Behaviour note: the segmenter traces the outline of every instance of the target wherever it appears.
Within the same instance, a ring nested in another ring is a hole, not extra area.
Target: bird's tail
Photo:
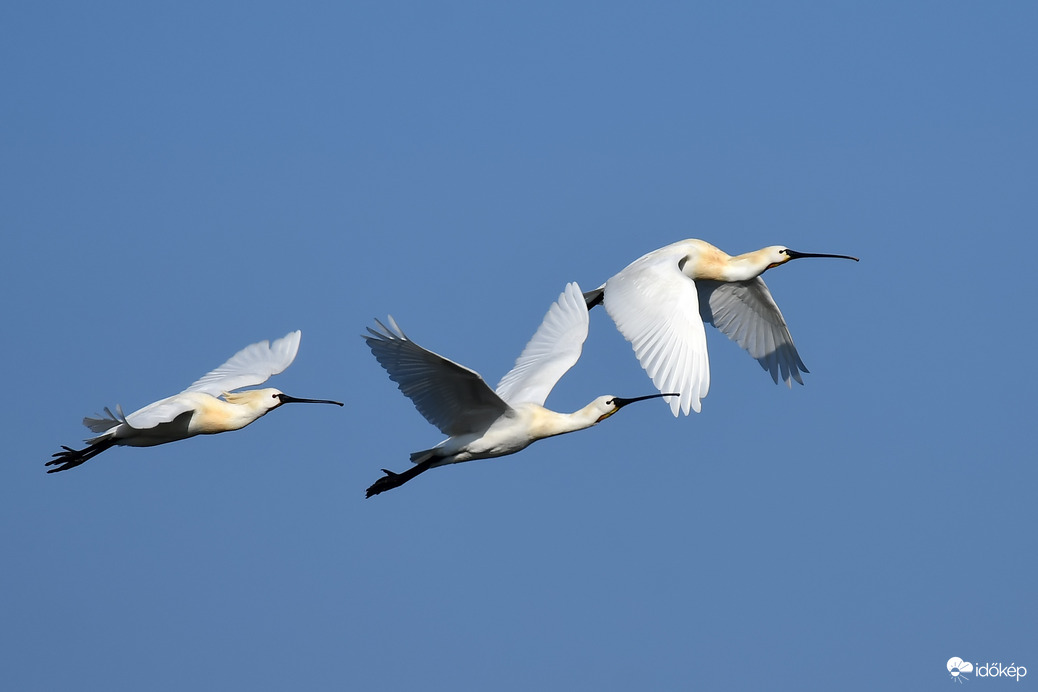
[[[126,418],[122,410],[120,405],[116,405],[117,414],[113,414],[111,410],[107,407],[104,408],[105,415],[96,417],[84,417],[83,424],[92,431],[96,433],[104,433],[114,427],[126,422]]]
[[[80,465],[116,444],[115,438],[105,438],[93,443],[81,450],[75,450],[66,446],[62,446],[63,451],[54,454],[52,460],[46,462],[46,466],[56,465],[56,468],[50,469],[46,473],[53,473],[70,469]]]
[[[421,463],[434,457],[435,453],[435,448],[430,448],[432,449],[423,450],[411,453],[409,458],[412,463],[417,464]]]

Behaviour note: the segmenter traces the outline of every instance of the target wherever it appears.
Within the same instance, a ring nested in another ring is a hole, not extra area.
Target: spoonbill
[[[631,403],[674,394],[657,394],[634,398],[601,396],[574,413],[557,413],[542,406],[555,384],[579,359],[588,331],[588,311],[579,286],[571,282],[553,305],[512,368],[492,391],[478,373],[428,350],[409,340],[390,315],[388,327],[376,319],[379,330],[368,328],[369,335],[363,336],[375,357],[427,421],[450,437],[434,447],[412,453],[409,460],[416,465],[399,474],[383,468],[384,475],[366,490],[367,497],[395,488],[429,469],[442,465],[514,454],[539,439],[589,428]]]
[[[224,364],[203,376],[180,393],[155,402],[126,416],[119,405],[115,415],[106,407],[104,416],[83,418],[84,425],[99,435],[87,440],[88,446],[78,451],[65,446],[46,465],[56,465],[48,474],[74,468],[115,445],[142,447],[159,445],[203,434],[213,434],[243,428],[272,410],[286,403],[323,403],[344,406],[340,401],[295,398],[273,388],[233,392],[238,388],[256,385],[285,370],[295,360],[302,332],[296,330],[270,344],[267,340],[250,345],[238,352]]]
[[[780,377],[790,388],[792,379],[803,385],[801,372],[808,372],[794,345],[786,323],[760,274],[794,259],[826,257],[859,260],[853,256],[798,252],[778,244],[733,257],[703,240],[688,239],[663,247],[638,258],[595,290],[583,293],[588,310],[602,302],[624,338],[630,342],[641,365],[660,391],[679,391],[680,397],[669,401],[674,416],[702,410],[700,400],[708,394],[710,376],[704,322],[714,325],[757,360],[778,384]]]

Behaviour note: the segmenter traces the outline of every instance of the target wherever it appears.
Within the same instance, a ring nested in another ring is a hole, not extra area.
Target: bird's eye
[[[273,394],[271,395],[273,399],[277,399],[278,397],[278,395],[277,394]]]
[[[787,249],[785,248],[783,248],[779,250],[779,254],[787,254]]]
[[[614,405],[614,399],[610,399],[605,402],[607,406],[611,406]]]

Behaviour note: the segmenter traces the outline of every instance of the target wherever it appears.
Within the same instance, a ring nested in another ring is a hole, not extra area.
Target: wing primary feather
[[[549,308],[540,325],[515,362],[514,366],[500,381],[495,389],[496,393],[510,405],[527,402],[543,405],[549,393],[565,373],[579,360],[588,332],[588,307],[577,283],[572,281]]]
[[[451,437],[484,430],[508,410],[508,406],[486,384],[476,372],[424,348],[407,338],[394,319],[389,317],[390,328],[377,319],[376,323],[383,332],[368,328],[369,335],[363,336],[374,356],[403,394],[408,397],[426,420]]]
[[[250,345],[239,351],[222,365],[207,373],[187,387],[183,392],[196,391],[216,396],[244,387],[260,384],[271,377],[284,371],[294,360],[298,351],[301,335],[300,331],[296,330],[271,343],[265,340]]]
[[[675,416],[682,410],[687,415],[690,409],[701,410],[700,400],[709,388],[709,373],[703,371],[703,365],[708,363],[707,348],[696,283],[680,272],[680,262],[686,255],[680,248],[667,247],[640,258],[606,282],[604,305],[623,336],[631,343],[636,356],[655,386],[662,392],[675,391],[682,395],[668,401]]]
[[[791,387],[793,379],[803,385],[802,373],[809,372],[799,355],[782,314],[763,280],[758,276],[752,280],[737,282],[699,281],[701,299],[700,303],[704,318],[750,354],[771,377],[776,384],[782,382]]]

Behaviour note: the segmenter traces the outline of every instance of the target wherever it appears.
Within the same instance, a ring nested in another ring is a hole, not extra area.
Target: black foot
[[[89,448],[82,450],[74,450],[66,446],[61,446],[65,451],[53,454],[55,458],[50,461],[46,462],[45,466],[57,465],[57,467],[47,471],[47,473],[53,473],[70,469],[80,465],[90,458],[85,455]]]
[[[45,463],[46,466],[56,465],[56,468],[47,470],[47,473],[54,473],[77,467],[90,459],[114,445],[114,441],[107,439],[89,446],[81,450],[75,450],[66,446],[61,446],[64,451],[53,454],[53,459]]]
[[[380,478],[366,490],[366,499],[399,486],[406,482],[406,479],[401,479],[401,475],[385,469],[381,469],[386,475]]]
[[[405,483],[421,473],[432,467],[433,459],[428,459],[399,474],[386,469],[381,469],[386,475],[380,478],[367,489],[366,494],[367,498],[397,487]]]

